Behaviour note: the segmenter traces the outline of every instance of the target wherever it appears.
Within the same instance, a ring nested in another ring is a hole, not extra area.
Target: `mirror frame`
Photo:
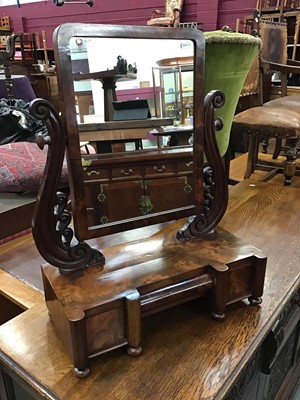
[[[178,29],[117,25],[71,24],[60,25],[54,32],[54,50],[62,114],[62,119],[67,137],[67,145],[66,149],[68,164],[72,206],[75,232],[78,239],[83,240],[153,224],[160,223],[197,214],[203,213],[203,171],[203,129],[204,101],[203,86],[204,52],[205,45],[203,35],[201,31],[189,29]],[[194,186],[193,190],[194,196],[193,204],[189,206],[144,216],[139,216],[126,220],[113,222],[97,226],[89,227],[87,222],[86,209],[84,198],[84,185],[82,164],[79,143],[79,132],[75,112],[75,102],[74,85],[70,52],[70,38],[102,38],[151,39],[188,40],[192,41],[194,49],[194,71],[198,71],[194,76],[194,107],[195,111],[193,123],[194,127],[193,162],[194,166],[193,179]]]
[[[218,149],[215,132],[218,127],[214,109],[224,106],[225,94],[218,90],[212,90],[204,98],[203,85],[205,54],[205,41],[202,32],[196,29],[183,29],[148,27],[67,23],[60,26],[54,31],[54,48],[60,97],[62,116],[49,101],[42,99],[34,99],[30,104],[30,111],[34,117],[44,121],[48,132],[46,136],[39,134],[36,142],[41,149],[48,144],[47,159],[43,178],[38,194],[32,222],[32,232],[36,246],[44,259],[63,273],[95,265],[102,270],[106,259],[99,249],[91,247],[86,240],[123,231],[188,217],[175,235],[178,240],[183,241],[205,236],[211,233],[226,211],[228,199],[227,176],[223,160]],[[193,186],[194,200],[192,205],[167,211],[89,228],[86,209],[82,159],[80,149],[79,130],[75,110],[75,99],[69,42],[74,37],[84,37],[150,39],[191,40],[194,47],[194,72],[193,165]],[[62,168],[65,155],[68,166],[71,206],[70,211],[69,193],[59,191]],[[204,152],[207,161],[204,167]],[[74,231],[71,225],[73,217]]]

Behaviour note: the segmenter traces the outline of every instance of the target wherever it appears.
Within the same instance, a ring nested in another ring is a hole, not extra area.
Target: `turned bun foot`
[[[260,297],[251,297],[248,299],[251,305],[258,305],[262,303],[262,298]]]
[[[211,315],[214,320],[219,321],[223,321],[225,318],[225,313],[216,313],[215,311],[211,311]]]
[[[80,378],[84,378],[88,376],[90,373],[90,369],[88,368],[81,370],[75,367],[74,366],[73,371],[76,377]]]
[[[136,347],[128,347],[127,349],[127,353],[131,356],[135,357],[140,355],[142,351],[142,347],[140,346]]]
[[[285,178],[284,183],[285,186],[290,186],[292,182],[291,178]]]

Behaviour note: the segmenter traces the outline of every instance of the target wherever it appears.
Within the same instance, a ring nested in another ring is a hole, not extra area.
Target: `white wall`
[[[117,57],[120,55],[127,60],[128,64],[132,64],[136,62],[138,71],[136,80],[120,82],[117,82],[117,89],[131,89],[140,87],[140,82],[149,81],[151,86],[153,86],[152,73],[152,67],[157,67],[157,61],[161,59],[177,57],[187,57],[193,55],[193,47],[190,42],[185,42],[177,40],[165,40],[161,39],[157,40],[127,39],[113,39],[106,38],[104,39],[92,39],[87,43],[87,47],[90,72],[99,71],[103,71],[109,69],[113,69],[117,62]],[[95,113],[104,119],[103,92],[101,83],[93,81],[92,85]]]

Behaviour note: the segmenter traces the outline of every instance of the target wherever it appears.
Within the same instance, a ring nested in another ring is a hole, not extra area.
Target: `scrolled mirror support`
[[[34,99],[30,105],[30,111],[34,117],[45,122],[48,132],[48,137],[37,137],[37,142],[42,149],[45,144],[48,144],[48,148],[47,159],[43,178],[37,198],[32,225],[32,232],[37,247],[40,253],[45,260],[54,266],[59,268],[61,272],[66,272],[77,269],[87,267],[91,265],[97,265],[102,268],[105,261],[103,254],[96,249],[90,247],[87,243],[74,240],[73,230],[69,226],[72,217],[67,209],[67,197],[65,193],[57,191],[59,184],[64,157],[66,142],[66,137],[58,113],[51,103],[43,99]]]
[[[222,107],[225,103],[225,96],[223,92],[216,90],[207,93],[204,102],[204,121],[205,125],[204,148],[204,152],[206,156],[208,165],[203,169],[204,189],[204,195],[205,211],[200,215],[189,217],[187,223],[177,232],[177,239],[181,241],[189,240],[193,238],[211,233],[223,216],[226,210],[228,202],[228,187],[225,166],[219,151],[215,135],[216,127],[215,109]]]

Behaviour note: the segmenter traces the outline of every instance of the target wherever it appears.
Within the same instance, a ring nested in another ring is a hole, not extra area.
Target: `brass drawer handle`
[[[87,172],[88,177],[89,176],[90,176],[94,174],[98,176],[99,174],[100,176],[100,171],[97,171],[93,170],[89,172]]]
[[[154,171],[160,172],[164,172],[162,171],[166,170],[166,166],[164,165],[163,164],[161,168],[159,168],[156,166],[154,166]]]
[[[189,166],[193,165],[193,161],[186,163],[186,167],[191,167]]]
[[[121,172],[121,174],[127,176],[133,173],[133,171],[134,170],[130,169],[127,171],[126,171],[122,169]]]

